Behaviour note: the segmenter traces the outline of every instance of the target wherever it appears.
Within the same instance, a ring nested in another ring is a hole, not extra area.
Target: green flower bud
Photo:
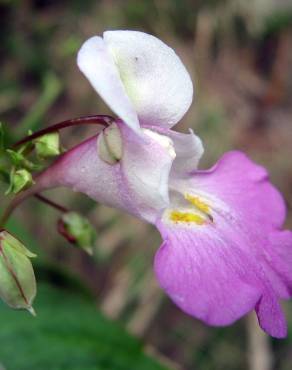
[[[10,149],[8,149],[6,150],[9,155],[13,165],[18,168],[24,168],[28,170],[29,171],[37,171],[41,169],[43,167],[39,165],[32,162],[26,158],[24,154],[20,151],[14,151]]]
[[[52,132],[54,133],[49,133],[42,136],[34,140],[36,153],[39,158],[44,159],[53,157],[58,155],[61,153],[60,148],[60,144],[59,133],[57,132]]]
[[[95,229],[88,220],[88,219],[84,217],[76,212],[68,212],[64,213],[58,223],[58,229],[61,235],[62,235],[71,243],[76,245],[82,249],[84,249],[88,254],[92,255],[93,251],[93,247],[95,243],[97,235]]]
[[[107,163],[113,165],[117,163],[122,157],[123,151],[123,146],[121,133],[119,128],[116,123],[112,123],[112,124],[104,129],[99,135],[97,142],[98,154],[101,159]]]
[[[6,190],[6,195],[12,192],[12,193],[16,194],[23,190],[24,190],[30,187],[34,182],[31,173],[25,169],[21,169],[17,170],[12,170],[10,177],[10,185],[7,191]]]
[[[32,307],[32,303],[36,294],[36,283],[33,269],[29,258],[35,257],[36,255],[32,253],[18,240],[5,230],[0,231],[0,298],[11,307],[17,309],[27,309],[30,313],[34,314],[34,311]]]

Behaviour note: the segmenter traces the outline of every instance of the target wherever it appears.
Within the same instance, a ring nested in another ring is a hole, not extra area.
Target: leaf
[[[32,319],[27,313],[11,311],[0,304],[0,324],[1,328],[0,335],[0,365],[10,370],[38,370],[43,369],[52,370],[167,370],[166,368],[144,354],[141,342],[126,333],[118,324],[107,319],[95,309],[92,301],[76,293],[57,289],[47,284],[39,284],[39,290],[35,305],[38,316]]]

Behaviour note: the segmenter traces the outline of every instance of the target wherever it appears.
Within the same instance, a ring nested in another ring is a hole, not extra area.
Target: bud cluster
[[[6,152],[8,153],[12,166],[10,173],[10,185],[6,192],[6,194],[12,193],[17,194],[33,185],[34,181],[33,180],[32,172],[37,171],[42,169],[44,160],[51,158],[60,154],[60,141],[58,132],[51,132],[26,143],[16,150],[7,149]],[[33,152],[35,155],[35,159],[33,162],[29,157]]]
[[[26,309],[34,315],[32,304],[36,294],[36,280],[30,258],[36,257],[21,242],[7,231],[1,228],[5,223],[15,208],[28,196],[33,195],[38,199],[62,212],[62,216],[58,222],[58,230],[68,241],[92,255],[96,237],[96,231],[87,218],[76,212],[72,212],[43,196],[35,186],[27,192],[22,192],[34,184],[33,172],[43,170],[47,164],[45,161],[61,154],[59,130],[71,126],[83,124],[97,124],[107,128],[100,133],[97,153],[103,161],[112,165],[118,163],[122,156],[122,137],[118,125],[113,122],[113,118],[108,116],[89,116],[65,121],[35,133],[29,132],[28,136],[15,143],[13,148],[6,149],[3,130],[0,122],[0,174],[4,182],[9,183],[9,187],[5,194],[11,193],[16,195],[1,215],[0,224],[0,298],[11,307],[17,309]]]

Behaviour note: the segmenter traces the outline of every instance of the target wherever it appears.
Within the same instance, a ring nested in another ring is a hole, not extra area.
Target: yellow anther
[[[184,210],[176,210],[178,209],[172,210],[169,214],[169,219],[176,223],[194,223],[198,225],[201,225],[213,223],[213,217],[211,214],[211,207],[197,196],[195,196],[185,193],[184,198],[195,208],[189,207]]]
[[[183,212],[175,210],[170,213],[170,220],[174,222],[194,223],[198,225],[201,225],[205,224],[206,220],[201,216],[197,214],[189,212]]]
[[[199,210],[204,213],[209,214],[210,209],[209,205],[202,201],[199,197],[190,195],[191,194],[186,193],[184,196],[186,200],[190,202],[193,205]]]

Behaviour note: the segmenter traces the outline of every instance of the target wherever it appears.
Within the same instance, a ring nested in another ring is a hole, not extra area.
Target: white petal
[[[130,127],[137,132],[139,131],[139,123],[136,111],[126,92],[120,77],[119,72],[115,64],[112,56],[109,52],[105,44],[104,40],[100,37],[95,36],[87,40],[82,46],[78,54],[77,63],[79,67],[95,89],[114,112]]]
[[[171,127],[179,121],[188,109],[192,101],[193,91],[193,84],[187,71],[179,58],[171,48],[155,37],[145,33],[136,31],[108,31],[104,33],[104,40],[113,56],[125,88],[127,93],[134,105],[141,124],[164,126],[165,127]]]
[[[204,148],[201,140],[191,129],[189,134],[182,133],[172,130],[159,127],[150,126],[146,126],[149,132],[151,130],[156,132],[166,138],[167,137],[171,142],[176,156],[172,166],[171,173],[171,178],[180,177],[187,175],[196,170],[198,167],[199,162],[204,152]],[[143,130],[145,131],[145,127]]]
[[[176,154],[176,158],[173,164],[172,169],[171,176],[179,176],[184,175],[193,171],[197,169],[200,160],[204,152],[203,144],[200,138],[194,134],[194,133],[191,129],[189,134],[180,133],[172,130],[168,130],[168,135],[173,141]]]

